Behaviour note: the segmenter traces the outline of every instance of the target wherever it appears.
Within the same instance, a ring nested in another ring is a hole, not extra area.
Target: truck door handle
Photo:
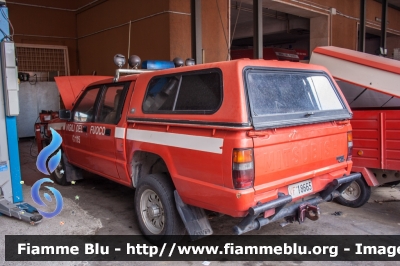
[[[87,126],[83,126],[82,129],[83,132],[87,132]]]
[[[110,136],[111,134],[111,129],[107,129],[106,128],[105,133],[106,136]]]

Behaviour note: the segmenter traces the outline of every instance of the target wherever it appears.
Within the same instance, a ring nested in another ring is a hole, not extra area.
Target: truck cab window
[[[155,79],[150,82],[149,88],[146,99],[144,102],[143,107],[144,111],[152,112],[157,111],[170,111],[172,110],[179,84],[180,77],[172,76],[168,77],[159,78]]]
[[[116,124],[120,117],[123,102],[123,98],[124,84],[120,85],[112,86],[107,87],[104,96],[100,101],[99,114],[95,122],[110,124]]]
[[[94,114],[95,103],[99,90],[99,88],[94,88],[86,91],[81,97],[74,110],[74,114],[73,121],[76,122],[92,122],[95,112]]]

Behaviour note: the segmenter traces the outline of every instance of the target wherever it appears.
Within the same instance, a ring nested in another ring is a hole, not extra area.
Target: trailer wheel
[[[352,182],[349,186],[340,196],[335,199],[339,204],[349,207],[356,208],[363,206],[369,199],[371,194],[371,189],[362,177]]]
[[[174,192],[174,187],[172,182],[168,176],[161,174],[152,174],[140,179],[135,194],[135,207],[139,228],[147,239],[154,244],[159,245],[165,243],[175,243],[180,241],[185,234],[185,227],[180,217],[175,205]]]

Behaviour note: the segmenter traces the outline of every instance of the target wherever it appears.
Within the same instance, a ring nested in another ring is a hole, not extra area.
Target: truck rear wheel
[[[363,206],[369,199],[371,194],[371,189],[362,177],[352,182],[349,186],[340,196],[336,198],[336,202],[337,202],[342,205],[349,207],[356,208]]]
[[[175,205],[174,192],[174,187],[170,178],[162,174],[150,174],[144,178],[140,179],[135,194],[135,207],[139,228],[148,240],[154,244],[173,243],[181,240],[185,233],[185,227],[180,217]]]

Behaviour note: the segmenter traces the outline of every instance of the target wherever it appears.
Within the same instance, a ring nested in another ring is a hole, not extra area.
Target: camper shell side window
[[[206,70],[187,72],[163,76],[157,76],[151,79],[148,85],[144,101],[142,107],[144,113],[159,113],[182,114],[211,114],[216,112],[221,107],[223,95],[222,88],[222,71],[219,69],[208,69]]]

